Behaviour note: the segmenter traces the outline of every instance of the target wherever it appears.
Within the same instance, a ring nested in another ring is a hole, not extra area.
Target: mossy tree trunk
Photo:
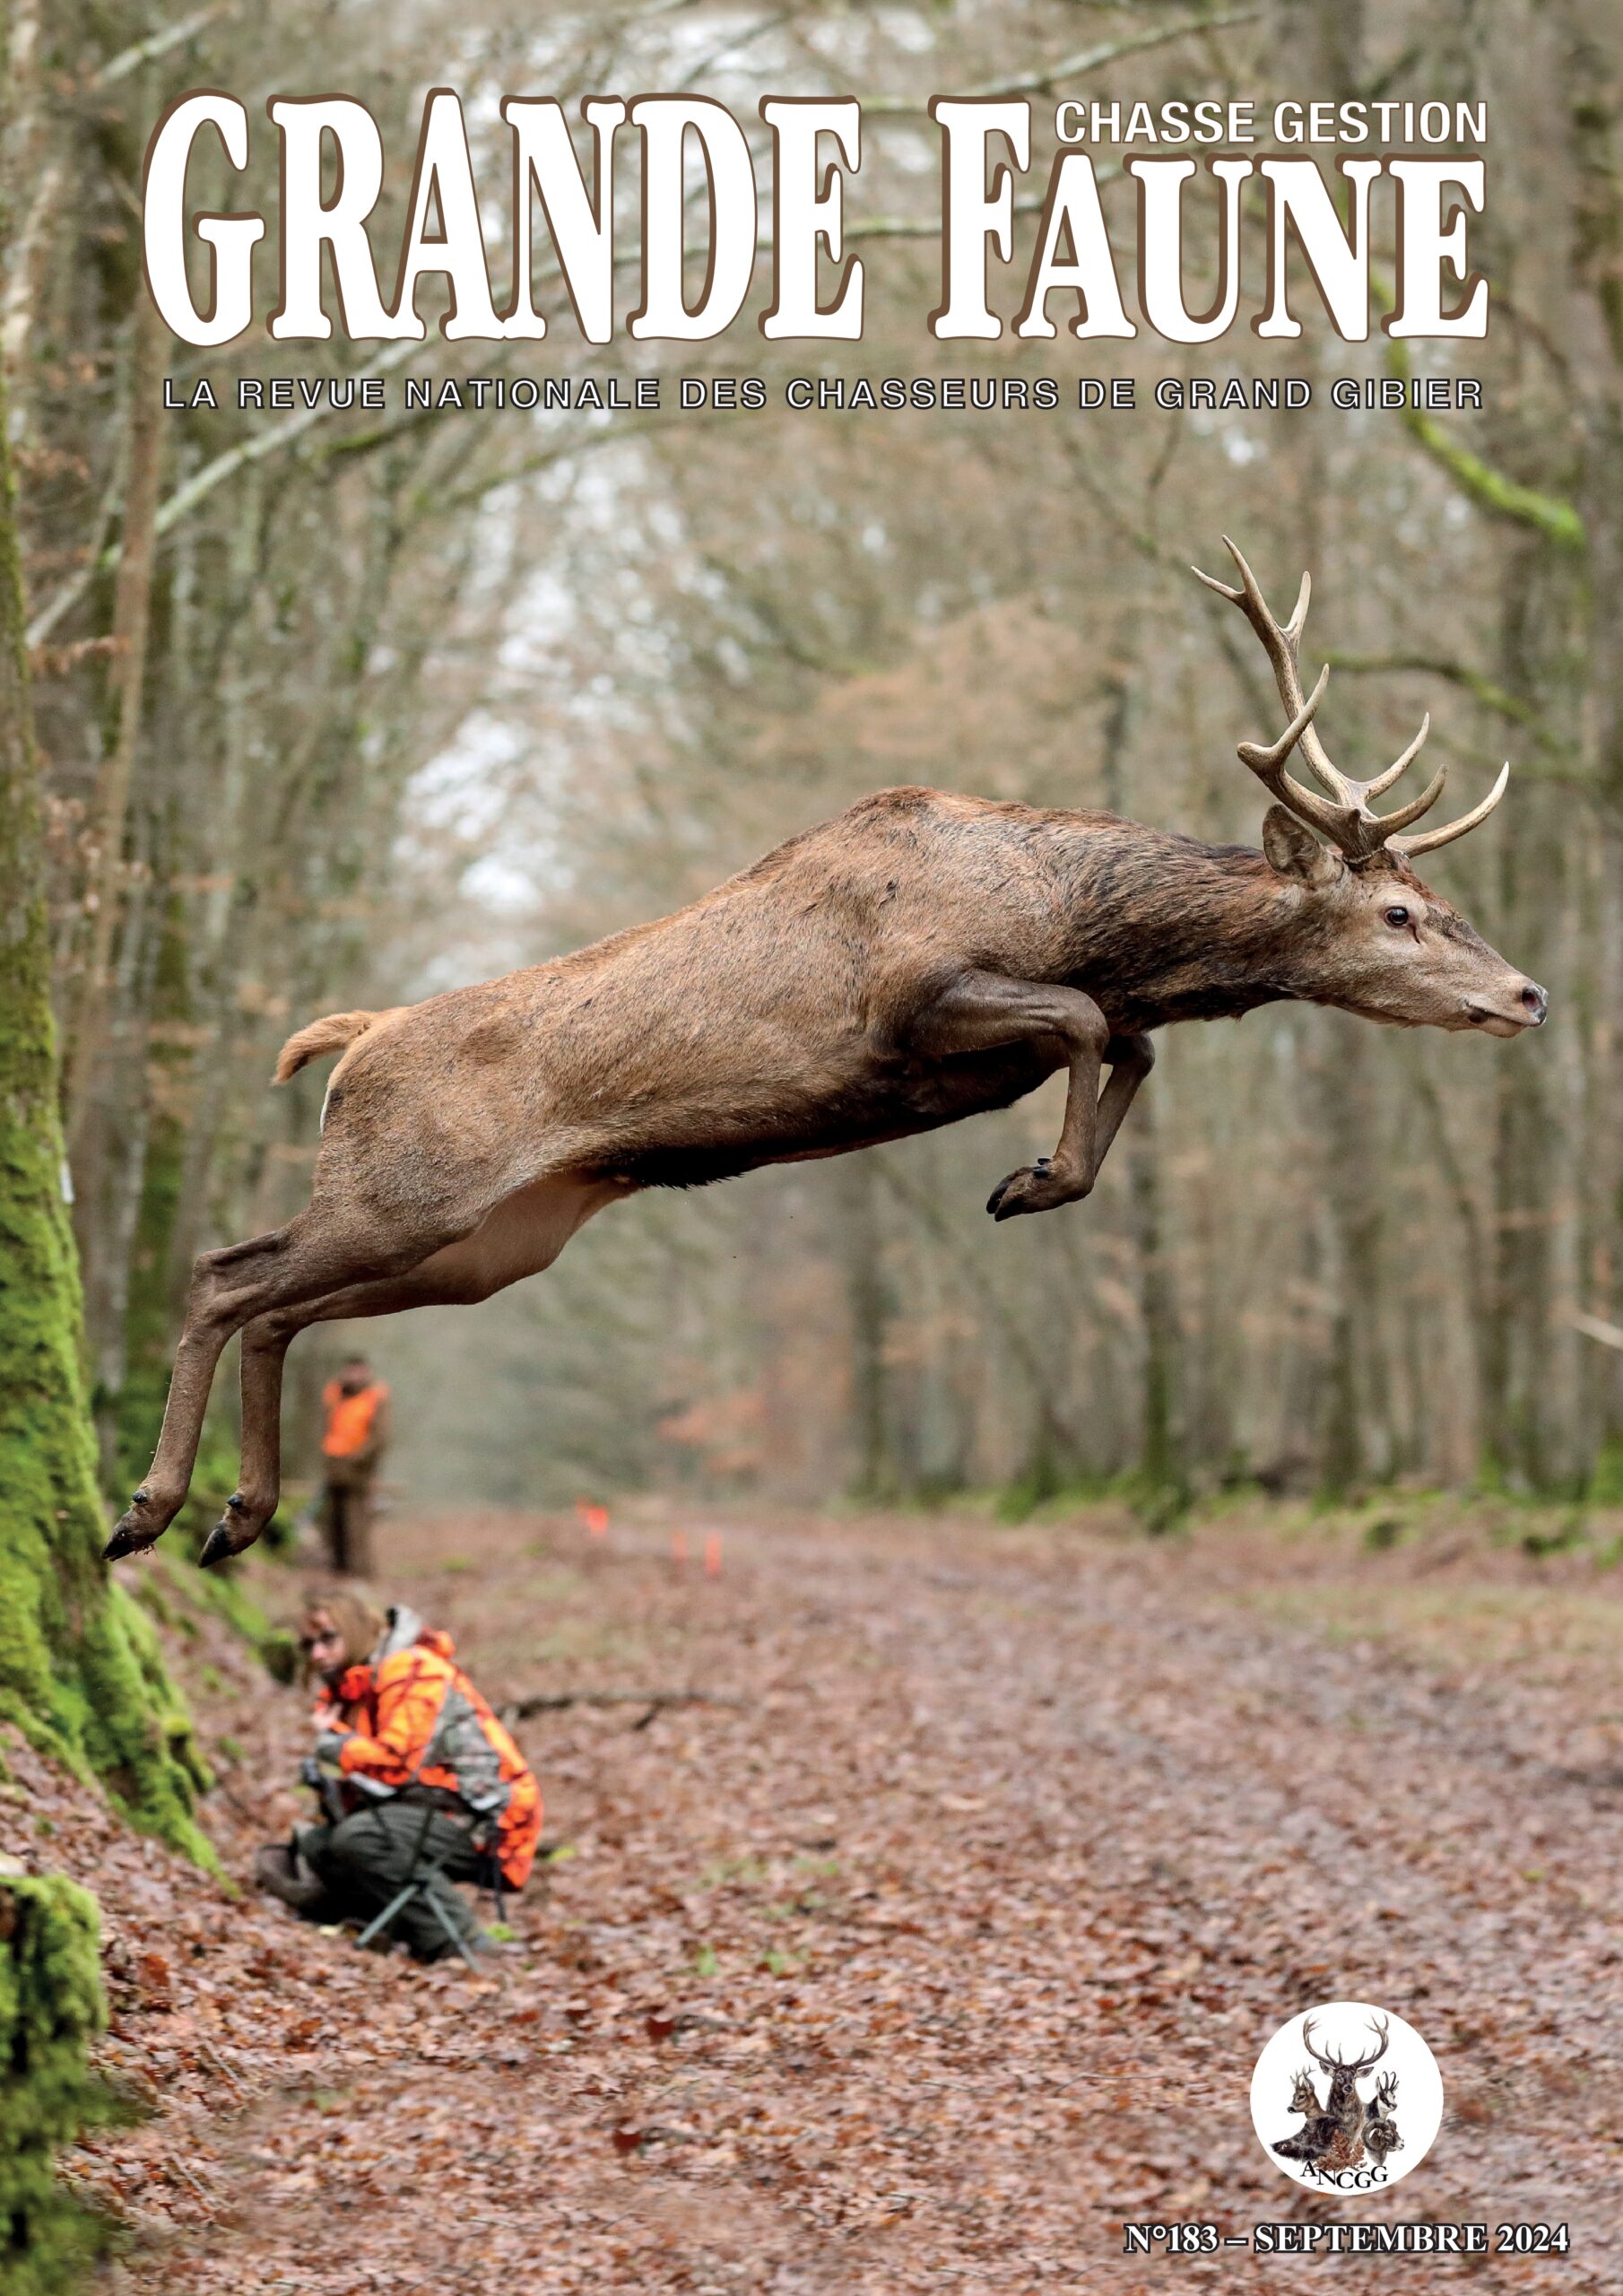
[[[200,1771],[184,1711],[165,1678],[149,1623],[107,1576],[99,1559],[104,1527],[80,1352],[81,1300],[64,1181],[44,890],[40,794],[32,732],[19,550],[4,387],[0,385],[0,1714],[77,1765],[93,1767],[136,1822],[200,1849],[189,1810]]]
[[[54,2156],[85,2130],[114,2116],[111,2094],[87,2067],[86,2048],[107,2022],[99,1961],[99,1920],[95,1901],[85,1891],[61,1876],[13,1877],[0,1866],[0,2066],[4,2066],[4,2109],[0,2110],[0,2282],[11,2296],[64,2296],[82,2286],[85,2273],[105,2244],[105,2226],[75,2202],[53,2176]]]

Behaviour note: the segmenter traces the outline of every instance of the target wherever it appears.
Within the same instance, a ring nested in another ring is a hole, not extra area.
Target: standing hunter
[[[320,1521],[330,1568],[339,1576],[365,1578],[372,1575],[373,1492],[378,1467],[391,1435],[391,1392],[361,1354],[349,1357],[324,1389],[323,1480]]]

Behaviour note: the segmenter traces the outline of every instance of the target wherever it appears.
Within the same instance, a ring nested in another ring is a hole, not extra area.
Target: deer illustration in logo
[[[1359,2166],[1367,2154],[1379,2168],[1389,2153],[1403,2146],[1395,2121],[1396,2074],[1382,2074],[1369,2100],[1360,2097],[1357,2083],[1384,2056],[1388,2042],[1387,2020],[1373,2017],[1368,2023],[1377,2040],[1375,2048],[1351,2060],[1323,2052],[1312,2044],[1313,2017],[1304,2019],[1301,2043],[1316,2066],[1330,2075],[1329,2093],[1321,2100],[1312,2070],[1305,2067],[1295,2078],[1289,2109],[1304,2117],[1300,2130],[1272,2146],[1280,2158],[1298,2162],[1315,2176],[1327,2179]]]

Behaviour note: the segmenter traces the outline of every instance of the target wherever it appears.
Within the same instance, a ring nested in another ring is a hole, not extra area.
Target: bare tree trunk
[[[1338,1493],[1358,1487],[1374,1465],[1389,1470],[1392,1445],[1377,1304],[1380,1294],[1382,1223],[1380,1191],[1370,1181],[1375,1118],[1370,1056],[1360,1022],[1341,1013],[1324,1013],[1310,1022],[1321,1055],[1313,1065],[1314,1097],[1330,1219],[1333,1299],[1322,1403],[1320,1480],[1328,1492]],[[1364,10],[1355,0],[1312,0],[1312,5],[1284,9],[1280,30],[1287,56],[1307,83],[1339,99],[1358,93],[1363,67]],[[1306,438],[1300,505],[1302,554],[1311,567],[1347,555],[1332,550],[1329,518],[1337,496],[1329,460],[1337,445],[1317,428]],[[1304,355],[1315,368],[1323,365],[1317,337]]]
[[[843,1243],[850,1330],[850,1377],[853,1442],[852,1495],[876,1501],[892,1495],[893,1473],[888,1441],[888,1369],[884,1352],[890,1302],[881,1259],[881,1227],[876,1197],[878,1181],[871,1157],[858,1156],[842,1170]]]
[[[1140,1276],[1139,1289],[1143,1333],[1142,1406],[1140,1462],[1143,1483],[1153,1500],[1179,1498],[1185,1488],[1186,1472],[1176,1409],[1179,1336],[1174,1290],[1167,1251],[1162,1201],[1159,1126],[1153,1105],[1145,1092],[1135,1106],[1131,1137],[1130,1181],[1131,1223]]]
[[[1618,512],[1623,499],[1623,184],[1618,160],[1623,84],[1613,12],[1604,0],[1567,0],[1562,15],[1568,56],[1569,120],[1576,162],[1574,238],[1579,293],[1586,309],[1582,373],[1586,386],[1585,454],[1581,499],[1589,552],[1590,649],[1600,839],[1595,900],[1599,931],[1593,961],[1594,1009],[1587,1035],[1588,1079],[1583,1260],[1588,1307],[1610,1321],[1623,1321],[1623,519]],[[1623,1499],[1623,1355],[1591,1344],[1583,1357],[1597,1498],[1615,1504]]]
[[[98,1074],[117,998],[112,963],[122,906],[126,830],[131,783],[141,726],[151,614],[156,512],[161,479],[161,414],[159,392],[169,335],[150,298],[142,296],[132,319],[127,479],[113,625],[113,665],[108,729],[93,803],[85,907],[91,921],[84,971],[73,1004],[67,1066],[66,1125],[70,1157],[74,1157],[87,1136],[91,1108],[106,1081]]]
[[[1322,1479],[1328,1492],[1356,1489],[1368,1474],[1390,1475],[1394,1454],[1388,1365],[1378,1311],[1384,1287],[1379,1114],[1368,1026],[1350,1015],[1328,1013],[1318,1020],[1328,1047],[1316,1069],[1317,1094],[1335,1251],[1334,1290],[1326,1389]]]
[[[1552,1230],[1567,1145],[1550,1094],[1549,1061],[1527,1058],[1523,1045],[1495,1064],[1492,1267],[1482,1454],[1488,1474],[1535,1491],[1548,1486],[1554,1471],[1556,1416],[1549,1370],[1553,1333]],[[1530,532],[1519,536],[1504,570],[1503,679],[1506,687],[1559,724],[1576,621],[1574,579],[1542,537]],[[1567,873],[1562,818],[1547,792],[1528,792],[1521,830],[1500,844],[1498,926],[1512,945],[1533,940],[1541,923],[1560,914]]]
[[[8,10],[9,105],[3,145],[4,179],[0,186],[6,213],[6,261],[0,297],[0,356],[11,395],[14,436],[30,435],[35,371],[28,352],[52,251],[52,230],[62,212],[65,154],[54,147],[48,76],[49,54],[46,40],[49,13],[44,0],[10,0]]]
[[[155,518],[161,475],[161,377],[167,331],[143,295],[132,317],[126,490],[121,555],[114,604],[112,670],[103,756],[93,800],[84,902],[88,923],[82,964],[69,1003],[65,1118],[75,1191],[74,1224],[83,1276],[86,1334],[103,1474],[112,1472],[117,1406],[125,1370],[125,1329],[132,1248],[141,1196],[148,1127],[145,1070],[149,995],[154,954],[141,929],[146,907],[137,859],[129,850],[130,795],[141,732],[152,608]]]

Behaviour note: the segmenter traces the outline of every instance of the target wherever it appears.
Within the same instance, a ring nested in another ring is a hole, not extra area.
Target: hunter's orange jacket
[[[324,1456],[334,1458],[355,1457],[368,1451],[379,1411],[389,1397],[389,1389],[382,1381],[375,1381],[352,1395],[345,1393],[340,1380],[329,1380],[322,1392],[326,1418],[322,1445]]]
[[[497,1854],[505,1881],[516,1891],[528,1878],[542,1829],[542,1800],[536,1781],[511,1735],[454,1659],[454,1642],[444,1633],[430,1630],[401,1648],[384,1646],[384,1656],[347,1670],[334,1688],[341,1726],[349,1729],[338,1756],[344,1775],[361,1774],[396,1789],[414,1783],[457,1793],[475,1813],[499,1813]]]

